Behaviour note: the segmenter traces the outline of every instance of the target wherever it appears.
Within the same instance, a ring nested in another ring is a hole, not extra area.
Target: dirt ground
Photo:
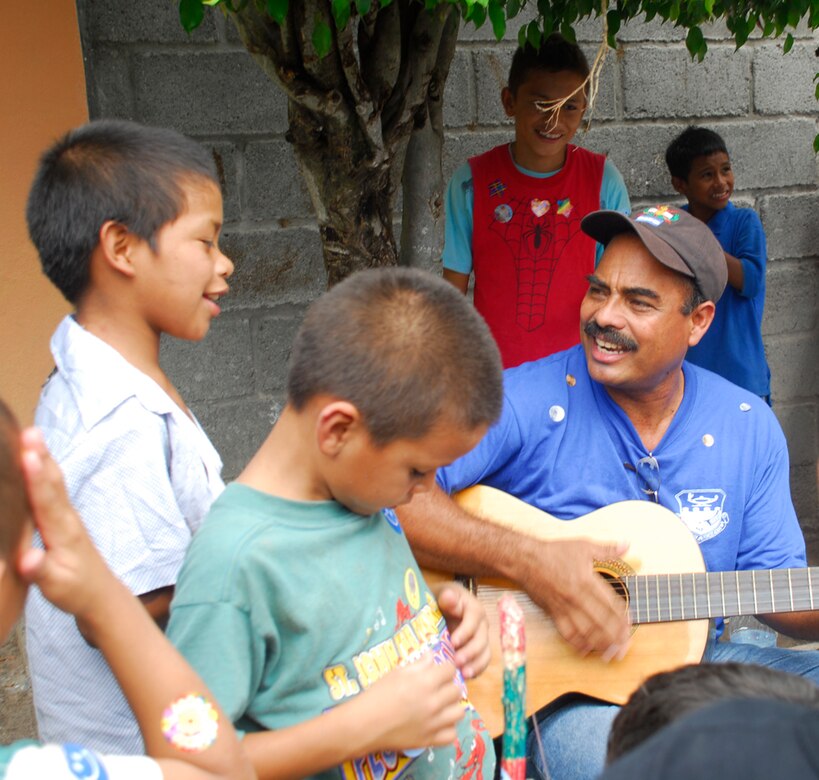
[[[24,646],[24,627],[21,622],[12,633],[7,642],[0,647],[0,744],[6,744],[23,738],[36,738],[36,727],[31,698],[31,689],[26,670]]]

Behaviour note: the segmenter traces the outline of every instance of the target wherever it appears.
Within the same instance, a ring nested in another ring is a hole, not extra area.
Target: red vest
[[[522,174],[514,165],[508,145],[504,144],[469,160],[474,187],[473,236],[474,304],[487,322],[499,346],[504,367],[511,367],[567,348],[579,343],[579,309],[588,285],[585,277],[594,271],[595,242],[580,230],[580,220],[587,214],[600,208],[600,193],[605,157],[568,144],[565,166],[553,176],[541,179]]]

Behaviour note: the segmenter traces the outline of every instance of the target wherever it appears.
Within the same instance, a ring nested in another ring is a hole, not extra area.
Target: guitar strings
[[[542,780],[550,780],[550,775],[548,767],[548,762],[546,758],[545,749],[542,740],[537,719],[537,713],[534,711],[530,717],[531,719],[538,753],[543,769],[541,773]]]

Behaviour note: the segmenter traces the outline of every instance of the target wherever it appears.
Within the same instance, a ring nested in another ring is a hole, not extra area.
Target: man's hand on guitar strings
[[[465,680],[474,678],[486,668],[490,660],[489,625],[485,610],[475,596],[458,583],[448,582],[431,587],[447,623],[455,652],[455,663]]]
[[[533,543],[533,554],[521,563],[522,575],[518,581],[535,601],[549,613],[559,633],[581,654],[599,652],[604,661],[623,658],[628,648],[630,633],[630,623],[625,603],[594,569],[594,561],[620,557],[626,552],[627,543],[602,544],[580,539]]]

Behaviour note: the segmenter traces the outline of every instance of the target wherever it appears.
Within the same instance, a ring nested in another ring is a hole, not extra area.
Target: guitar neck
[[[625,576],[621,579],[629,594],[629,611],[633,623],[650,623],[812,610],[819,604],[819,568],[808,568]],[[817,576],[817,589],[815,598],[812,578]]]

